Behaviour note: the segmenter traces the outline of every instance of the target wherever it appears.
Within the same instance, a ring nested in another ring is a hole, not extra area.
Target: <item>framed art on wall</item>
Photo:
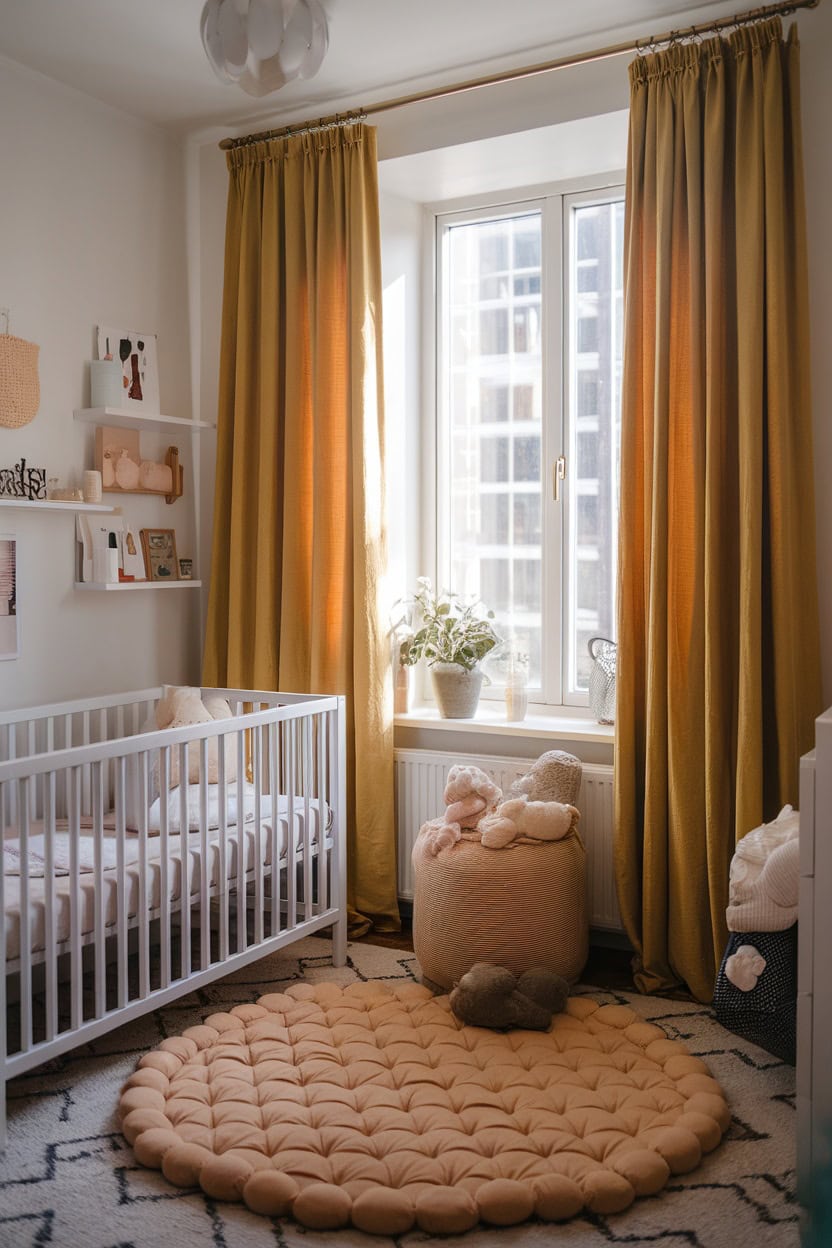
[[[17,541],[15,536],[0,534],[0,660],[10,660],[19,658],[19,630],[17,592]]]
[[[121,407],[159,415],[159,388],[156,335],[99,325],[97,337],[98,360],[120,360],[122,372],[122,396]]]
[[[170,581],[179,579],[178,566],[175,541],[175,531],[171,529],[141,529],[141,540],[147,578],[153,581]]]

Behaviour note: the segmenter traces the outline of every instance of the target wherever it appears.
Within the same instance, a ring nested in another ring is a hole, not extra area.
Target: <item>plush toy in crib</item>
[[[502,795],[501,789],[492,781],[488,775],[476,766],[455,765],[449,771],[444,794],[446,809],[444,815],[423,825],[420,834],[430,852],[435,856],[441,849],[450,847],[460,840],[463,831],[475,831],[483,817],[495,808]]]
[[[228,702],[215,695],[206,696],[203,702],[199,688],[164,686],[162,695],[155,709],[156,729],[172,729],[233,717]],[[229,734],[224,739],[225,765],[225,778],[228,783],[235,781],[237,774],[237,745],[236,734]],[[207,742],[207,784],[217,784],[219,780],[218,737],[210,737]],[[200,742],[191,742],[188,747],[188,783],[198,783],[200,779]],[[175,748],[170,751],[170,788],[179,785],[179,751]]]

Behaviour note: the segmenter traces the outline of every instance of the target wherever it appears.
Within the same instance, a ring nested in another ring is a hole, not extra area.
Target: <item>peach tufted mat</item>
[[[450,1011],[448,996],[435,997],[423,985],[372,983],[299,985],[217,1014],[145,1055],[121,1095],[122,1129],[141,1164],[159,1169],[176,1186],[200,1185],[211,1198],[243,1202],[256,1213],[292,1217],[309,1228],[334,1229],[351,1223],[365,1232],[403,1234],[415,1224],[430,1234],[461,1232],[481,1221],[505,1226],[534,1216],[554,1221],[570,1218],[586,1207],[601,1214],[622,1211],[638,1196],[657,1193],[672,1175],[690,1171],[718,1144],[730,1120],[723,1093],[702,1062],[628,1009],[573,997],[548,1032],[496,1032],[462,1025]]]

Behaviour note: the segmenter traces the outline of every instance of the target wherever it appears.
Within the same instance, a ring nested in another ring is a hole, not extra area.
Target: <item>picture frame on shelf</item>
[[[168,582],[180,579],[175,540],[175,531],[171,529],[141,529],[140,533],[147,579],[153,581]]]
[[[179,579],[184,580],[189,580],[193,579],[193,559],[189,557],[179,557]]]
[[[17,540],[14,534],[0,534],[0,660],[14,660],[19,657],[20,649],[19,622],[17,589],[18,585],[18,563]]]
[[[131,522],[125,520],[121,538],[121,559],[120,580],[139,582],[148,579],[146,571],[143,549],[139,530],[135,528]]]
[[[157,334],[140,332],[99,324],[97,332],[97,347],[99,360],[111,359],[120,360],[122,371],[122,400],[121,405],[124,409],[144,412],[158,415],[160,411],[157,347]]]

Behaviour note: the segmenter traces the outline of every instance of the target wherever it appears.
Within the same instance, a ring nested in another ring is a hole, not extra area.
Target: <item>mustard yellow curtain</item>
[[[387,646],[378,603],[385,556],[383,477],[384,446],[381,347],[381,276],[375,129],[358,124],[256,144],[228,152],[229,171],[213,548],[204,674],[206,684],[345,694],[348,708],[348,854],[351,933],[398,928],[393,809],[392,690]]]
[[[728,869],[736,840],[788,802],[798,805],[798,756],[812,745],[812,720],[821,707],[809,375],[809,324],[799,96],[799,50],[794,27],[785,43],[777,19],[739,30],[729,38],[673,47],[633,62],[625,224],[625,340],[622,405],[616,754],[616,868],[622,916],[635,948],[638,987],[657,992],[684,982],[699,999],[709,1000],[725,939]]]

